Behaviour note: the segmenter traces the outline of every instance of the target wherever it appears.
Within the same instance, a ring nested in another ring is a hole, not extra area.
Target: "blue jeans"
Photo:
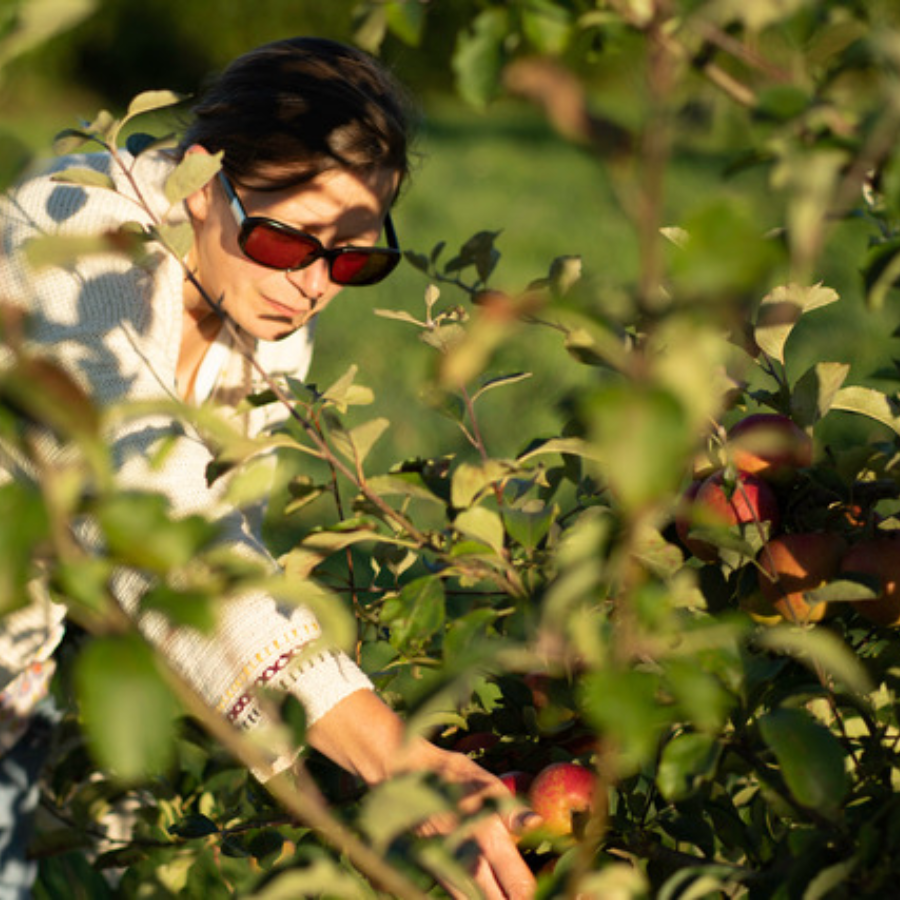
[[[38,713],[29,728],[9,752],[0,757],[0,900],[29,900],[38,867],[27,855],[35,811],[39,800],[39,775],[50,745],[50,738],[55,725],[53,714]]]

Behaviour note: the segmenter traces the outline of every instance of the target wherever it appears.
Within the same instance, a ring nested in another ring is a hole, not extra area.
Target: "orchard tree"
[[[700,0],[513,0],[479,3],[458,20],[453,66],[462,96],[482,105],[508,91],[538,103],[556,129],[591,153],[616,189],[617,215],[633,236],[640,265],[617,284],[584,270],[575,255],[546,261],[546,277],[520,285],[497,283],[498,235],[490,230],[405,254],[423,276],[422,311],[380,310],[397,325],[397,341],[422,339],[434,352],[431,406],[456,422],[470,453],[435,453],[373,471],[369,451],[389,427],[353,367],[329,387],[272,382],[252,403],[286,403],[292,415],[283,433],[250,446],[208,411],[178,411],[217,447],[234,503],[249,503],[271,492],[259,455],[277,448],[285,502],[272,512],[272,530],[293,535],[301,512],[315,520],[283,556],[282,594],[312,604],[333,640],[348,646],[413,728],[473,756],[544,810],[548,824],[522,844],[545,897],[884,897],[896,891],[897,614],[898,452],[897,371],[869,372],[849,339],[832,358],[810,358],[804,342],[820,320],[847,306],[841,325],[852,338],[864,316],[887,318],[900,270],[896,145],[900,126],[900,16],[892,3]],[[154,575],[150,602],[180,624],[206,627],[224,590],[237,592],[263,577],[209,549],[203,520],[173,521],[155,496],[119,495],[100,439],[104,416],[58,372],[34,359],[7,314],[2,419],[4,440],[15,441],[23,414],[65,435],[81,453],[70,471],[29,486],[4,487],[2,610],[14,609],[39,564],[86,636],[71,645],[71,684],[78,705],[45,786],[45,804],[55,817],[38,842],[45,896],[72,870],[100,897],[113,880],[122,896],[423,896],[435,890],[430,879],[453,870],[462,831],[440,841],[416,836],[413,826],[454,801],[448,787],[408,775],[364,793],[314,754],[297,773],[303,790],[252,782],[255,748],[211,717],[123,619],[107,587],[121,566]],[[500,349],[547,329],[590,376],[568,399],[558,435],[522,433],[518,454],[497,457],[482,397],[521,386],[528,373],[494,371]],[[389,34],[414,46],[439,24],[437,3],[395,2],[359,4],[358,39],[375,51]],[[177,98],[156,92],[138,97],[122,119],[105,113],[62,136],[59,149],[97,143],[115,152],[126,123]],[[87,512],[104,532],[108,556],[88,557],[69,537],[67,522]],[[118,247],[156,239],[180,256],[186,236],[162,222],[115,238]],[[211,174],[190,161],[175,171],[168,196],[176,205]],[[284,702],[276,740],[303,741],[302,715]],[[51,261],[91,250],[56,241],[37,250]],[[693,191],[678,190],[688,158],[703,172]],[[128,148],[138,154],[152,143],[137,133]]]

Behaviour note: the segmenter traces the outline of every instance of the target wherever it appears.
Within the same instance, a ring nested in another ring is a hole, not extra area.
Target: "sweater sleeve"
[[[24,305],[29,314],[29,338],[35,347],[69,372],[100,406],[128,401],[175,398],[175,376],[182,322],[182,272],[179,263],[160,250],[140,267],[124,257],[110,254],[84,257],[71,266],[28,272],[21,250],[28,240],[44,233],[95,234],[116,228],[125,221],[146,221],[146,215],[129,197],[129,184],[120,184],[120,193],[99,188],[57,184],[44,174],[25,182],[5,200],[1,210],[2,250],[0,254],[0,296]],[[217,628],[211,637],[185,627],[175,628],[162,615],[141,611],[141,599],[149,582],[142,572],[120,571],[114,587],[120,604],[211,706],[241,728],[253,728],[265,721],[253,688],[263,686],[290,691],[301,700],[312,723],[353,691],[372,688],[369,680],[344,653],[329,648],[310,655],[310,644],[323,637],[318,621],[307,607],[282,604],[265,593],[250,593],[220,604]],[[174,418],[156,414],[128,420],[107,435],[121,488],[156,491],[166,496],[176,518],[198,512],[219,525],[222,543],[245,557],[277,567],[241,513],[224,502],[221,483],[207,484],[206,472],[213,455],[199,436]],[[145,191],[162,197],[161,184],[169,166],[141,156],[134,171],[145,181]],[[106,155],[85,155],[74,164],[94,167],[113,175]],[[289,764],[294,754],[286,749],[273,754],[270,775]],[[49,460],[64,452],[45,434],[40,439],[40,450]],[[164,464],[153,465],[154,450],[167,441]],[[72,159],[56,168],[73,165]]]

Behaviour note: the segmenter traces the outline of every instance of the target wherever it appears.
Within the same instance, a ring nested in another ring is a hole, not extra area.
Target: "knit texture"
[[[140,400],[176,399],[176,370],[181,336],[183,272],[180,263],[160,248],[151,249],[150,259],[140,266],[119,254],[88,255],[70,266],[29,271],[23,257],[23,245],[42,234],[95,235],[132,221],[147,224],[150,218],[138,202],[131,184],[107,154],[87,154],[55,161],[50,168],[25,181],[0,202],[0,299],[23,305],[30,317],[29,342],[73,376],[100,406]],[[310,724],[355,690],[372,688],[369,679],[340,651],[303,652],[322,632],[309,608],[279,604],[272,596],[256,592],[221,604],[217,632],[209,637],[187,628],[175,628],[161,615],[141,612],[141,597],[149,582],[142,574],[124,570],[116,580],[117,599],[142,629],[203,696],[206,702],[241,728],[255,728],[267,720],[252,689],[261,684],[290,691],[304,704]],[[209,486],[205,474],[213,456],[203,440],[185,424],[163,414],[130,419],[108,436],[121,488],[160,492],[168,498],[175,517],[199,512],[220,525],[223,544],[249,558],[277,568],[244,515],[223,500],[224,479]],[[172,212],[162,189],[174,163],[162,153],[147,153],[135,159],[123,154],[145,202],[171,223],[187,220],[182,206]],[[255,357],[270,375],[304,378],[311,355],[311,335],[304,329],[281,342],[260,343]],[[247,382],[246,359],[233,348],[215,388],[216,395],[236,399],[261,385]],[[54,183],[50,173],[74,167],[90,168],[112,176],[118,190]],[[47,638],[53,640],[59,610],[37,614],[32,608],[0,620],[3,634],[15,633],[17,617],[31,626],[42,617],[47,623]],[[24,671],[33,659],[2,653],[17,642],[0,640],[0,677],[7,680]],[[280,413],[276,403],[253,411],[247,424],[252,434],[270,426]],[[51,466],[65,452],[47,435],[40,436],[37,449]],[[273,752],[271,774],[291,763],[292,750]],[[162,467],[151,463],[161,441],[169,442]],[[7,476],[24,477],[24,472],[10,463],[4,465]]]

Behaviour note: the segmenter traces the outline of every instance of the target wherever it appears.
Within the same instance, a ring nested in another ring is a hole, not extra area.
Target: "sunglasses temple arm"
[[[247,216],[239,197],[228,179],[221,170],[217,174],[219,180],[222,185],[229,203],[230,208],[238,226],[242,225]]]
[[[385,218],[384,223],[384,230],[387,244],[390,249],[399,250],[399,245],[396,233],[390,213],[388,213]]]

